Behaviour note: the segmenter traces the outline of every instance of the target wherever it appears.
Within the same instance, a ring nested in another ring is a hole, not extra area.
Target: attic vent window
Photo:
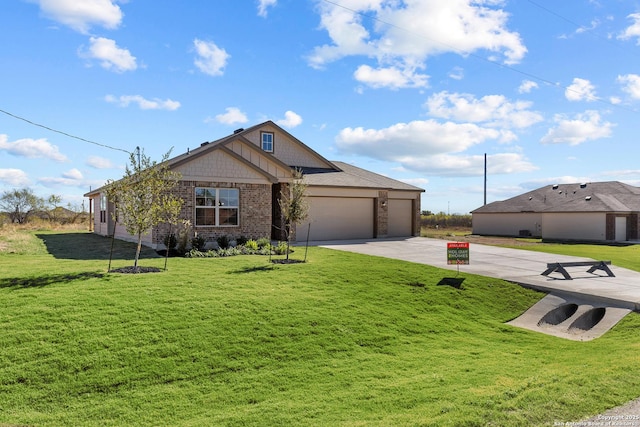
[[[552,187],[553,190],[557,190],[559,187],[559,185],[558,184],[554,184]]]
[[[590,201],[592,198],[592,196],[586,196],[585,199],[586,201]]]
[[[264,151],[269,152],[273,152],[274,150],[274,133],[272,132],[261,132],[261,147]]]

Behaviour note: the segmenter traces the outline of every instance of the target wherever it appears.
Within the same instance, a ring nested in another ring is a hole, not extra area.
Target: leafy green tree
[[[0,198],[0,208],[8,214],[11,222],[23,224],[27,222],[30,215],[42,209],[44,205],[44,200],[34,194],[32,190],[27,188],[5,191]]]
[[[169,229],[166,238],[168,242],[173,234],[174,234],[173,227],[179,223],[180,219],[180,214],[183,203],[183,199],[177,198],[168,193],[166,194],[162,194],[159,199],[160,211],[160,221],[169,224]],[[170,245],[166,245],[166,250],[164,268],[167,271],[167,264],[169,253],[171,249]]]
[[[172,191],[180,178],[180,174],[169,170],[167,163],[171,150],[163,156],[160,163],[153,161],[142,152],[138,158],[133,152],[130,156],[130,163],[126,167],[124,177],[117,181],[111,181],[107,183],[107,193],[110,199],[115,203],[116,209],[114,220],[119,220],[125,227],[128,233],[137,237],[137,246],[133,268],[137,268],[142,242],[142,235],[167,219],[167,211],[182,203],[181,199],[173,195]]]
[[[291,231],[292,225],[298,224],[307,219],[309,207],[306,197],[306,193],[307,185],[304,180],[304,177],[301,171],[295,170],[293,174],[293,180],[291,185],[283,188],[280,195],[279,204],[285,223],[285,231],[287,242],[286,260],[289,261],[289,253],[291,237]]]

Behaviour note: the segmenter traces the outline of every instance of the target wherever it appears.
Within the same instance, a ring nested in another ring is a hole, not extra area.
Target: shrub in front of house
[[[288,247],[287,242],[283,241],[280,241],[277,246],[273,247],[273,253],[277,255],[286,255],[288,249],[290,253],[294,252],[293,251],[290,247],[289,250]]]
[[[270,248],[271,246],[271,242],[269,238],[265,237],[261,238],[259,238],[256,242],[259,248]]]
[[[223,249],[229,248],[230,244],[230,240],[228,236],[224,235],[217,237],[218,248]]]
[[[202,236],[200,236],[196,235],[191,241],[191,245],[192,249],[194,249],[198,251],[203,251],[205,248],[206,243],[206,239]]]
[[[209,258],[224,257],[240,255],[285,255],[287,250],[287,242],[279,242],[277,246],[272,246],[267,238],[263,239],[259,239],[258,241],[250,239],[246,241],[244,245],[221,247],[214,249],[204,250],[204,243],[200,249],[194,245],[191,250],[185,253],[185,257],[190,258]],[[294,251],[289,247],[289,254]],[[265,243],[265,239],[268,243]]]
[[[256,240],[250,239],[246,241],[243,246],[247,249],[253,251],[257,251],[259,248],[259,246]]]

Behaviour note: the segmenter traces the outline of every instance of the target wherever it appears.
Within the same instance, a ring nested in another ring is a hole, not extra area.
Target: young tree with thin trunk
[[[143,153],[137,155],[132,153],[123,178],[117,181],[110,181],[107,185],[107,192],[116,206],[117,219],[124,225],[128,233],[137,237],[137,245],[134,263],[134,268],[138,268],[138,262],[141,249],[143,235],[165,220],[167,213],[167,209],[175,209],[176,203],[181,205],[182,200],[173,195],[172,191],[180,178],[180,174],[170,170],[167,163],[171,150],[163,156],[160,163],[153,161]]]
[[[279,203],[285,224],[285,232],[287,240],[287,249],[286,260],[289,261],[289,252],[291,237],[291,227],[302,222],[307,218],[309,207],[306,198],[306,193],[307,185],[304,181],[304,177],[301,171],[295,170],[293,174],[293,180],[290,186],[282,189],[280,196]]]

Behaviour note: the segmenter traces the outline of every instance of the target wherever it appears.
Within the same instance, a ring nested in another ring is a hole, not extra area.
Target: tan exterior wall
[[[196,158],[189,162],[178,166],[172,170],[179,172],[184,180],[223,181],[232,180],[236,182],[257,183],[265,183],[269,182],[265,176],[257,171],[253,170],[241,161],[232,157],[221,150],[214,150],[212,152]]]
[[[261,131],[274,132],[274,146],[273,155],[286,164],[292,166],[317,167],[321,168],[329,166],[324,161],[316,156],[310,151],[301,146],[299,141],[293,140],[287,135],[270,126],[266,126],[249,133],[245,137],[259,148],[261,149]]]
[[[542,225],[542,214],[538,213],[492,213],[488,214],[472,214],[472,230],[473,234],[483,235],[504,236],[519,236],[521,230],[529,230],[533,236],[540,237],[544,231]]]
[[[378,189],[347,188],[334,187],[307,186],[307,196],[330,197],[358,197],[373,198],[378,197],[379,193]]]
[[[588,240],[595,241],[602,241],[606,240],[606,213],[544,213],[542,216],[542,238],[547,239]]]
[[[304,223],[299,225],[297,237],[298,241],[305,240],[309,222],[311,225],[311,240],[323,240],[378,238],[405,236],[420,236],[420,192],[406,191],[392,191],[372,189],[350,188],[308,187],[307,194],[310,205],[310,218]]]
[[[239,141],[235,141],[227,145],[227,147],[253,164],[269,174],[282,180],[284,178],[291,178],[292,175],[290,167],[284,167],[278,162],[274,161],[273,156],[260,150],[255,147],[248,147],[246,144]]]

